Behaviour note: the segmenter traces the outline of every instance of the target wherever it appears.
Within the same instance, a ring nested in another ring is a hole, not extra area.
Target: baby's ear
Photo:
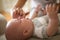
[[[23,31],[23,35],[26,36],[28,35],[29,31],[27,29]]]
[[[27,29],[23,31],[24,40],[25,39],[26,39],[30,37],[30,31]]]

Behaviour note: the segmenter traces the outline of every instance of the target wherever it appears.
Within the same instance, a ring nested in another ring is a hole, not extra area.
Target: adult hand
[[[24,18],[25,16],[25,14],[23,10],[18,8],[15,8],[13,11],[13,18],[19,18],[17,17]]]

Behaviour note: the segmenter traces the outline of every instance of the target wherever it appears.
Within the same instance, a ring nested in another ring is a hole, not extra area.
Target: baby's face
[[[29,38],[32,34],[34,29],[34,27],[32,21],[28,19],[22,18],[24,19],[18,19],[20,18],[13,20],[11,22],[7,27],[6,31],[6,35],[7,39],[14,40],[15,40],[16,37],[16,40],[20,40]],[[23,39],[20,39],[21,38]]]
[[[23,29],[23,35],[26,37],[30,37],[32,35],[34,28],[32,21],[29,19],[25,19],[27,18],[19,19],[19,18],[15,21],[19,22],[16,24],[20,25],[18,26]]]

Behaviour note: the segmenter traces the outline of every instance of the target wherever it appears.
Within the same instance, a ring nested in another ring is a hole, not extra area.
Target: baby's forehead
[[[15,24],[16,20],[17,19],[12,19],[8,21],[6,27],[7,27],[11,24]]]

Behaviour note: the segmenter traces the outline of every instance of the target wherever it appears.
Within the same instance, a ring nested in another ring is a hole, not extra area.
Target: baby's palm
[[[46,10],[47,14],[50,19],[55,19],[59,16],[57,16],[58,12],[57,14],[58,10],[58,8],[54,3],[53,5],[51,4],[46,6]]]

